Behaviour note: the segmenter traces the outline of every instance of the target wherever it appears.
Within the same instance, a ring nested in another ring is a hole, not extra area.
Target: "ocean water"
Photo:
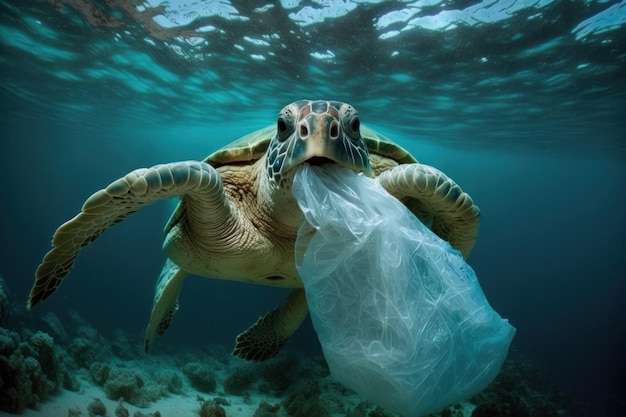
[[[86,197],[132,169],[173,161],[202,158],[242,135],[273,123],[281,107],[301,98],[342,100],[356,107],[363,122],[405,147],[420,161],[438,168],[457,181],[482,209],[478,243],[469,259],[492,306],[518,329],[511,349],[534,364],[539,372],[573,400],[582,416],[623,416],[626,394],[625,334],[626,252],[626,1],[475,0],[359,1],[248,1],[0,0],[0,164],[4,176],[0,219],[0,270],[16,306],[24,306],[38,266],[57,227],[77,213]],[[165,201],[145,209],[109,231],[81,254],[75,268],[54,296],[10,325],[20,328],[51,312],[60,316],[72,310],[104,335],[119,329],[141,338],[151,309],[154,284],[163,262],[161,231],[175,203]],[[284,299],[287,290],[193,277],[184,285],[180,308],[169,331],[154,344],[192,347],[215,343],[231,349],[235,336]],[[287,345],[292,350],[314,354],[321,350],[308,319]]]

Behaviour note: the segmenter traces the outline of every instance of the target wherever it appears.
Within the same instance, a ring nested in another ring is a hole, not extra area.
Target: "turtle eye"
[[[358,117],[354,117],[354,119],[352,120],[350,125],[352,130],[356,133],[358,133],[360,128],[360,121]]]
[[[359,117],[356,115],[350,119],[346,121],[345,126],[346,133],[354,140],[358,139],[360,136],[360,131],[359,133],[360,126],[360,122]]]
[[[278,119],[277,124],[277,129],[279,133],[283,133],[287,130],[287,126],[284,120],[280,119]]]
[[[342,123],[344,130],[352,140],[358,140],[360,137],[360,121],[358,113],[355,108],[348,104],[344,103],[340,108],[339,113]]]
[[[284,141],[294,132],[293,116],[286,112],[282,112],[278,117],[277,122],[277,136],[280,141]]]

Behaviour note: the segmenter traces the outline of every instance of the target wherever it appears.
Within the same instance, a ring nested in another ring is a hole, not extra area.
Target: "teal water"
[[[624,185],[626,181],[626,1],[297,1],[150,1],[1,0],[0,9],[0,162],[4,174],[2,184],[0,273],[20,301],[25,301],[37,266],[56,227],[76,213],[87,196],[134,168],[185,159],[199,159],[242,135],[275,122],[276,113],[286,104],[301,98],[342,100],[357,107],[362,120],[410,150],[420,161],[435,166],[454,178],[482,209],[479,241],[470,260],[493,307],[518,328],[514,346],[535,362],[543,373],[597,416],[616,416],[624,409],[626,316],[623,306],[626,234]],[[142,335],[151,306],[154,282],[162,266],[161,229],[174,205],[169,202],[151,206],[106,234],[80,257],[75,269],[56,295],[31,314],[74,310],[103,331],[119,327]],[[193,345],[214,342],[231,346],[235,336],[286,296],[282,290],[198,278],[187,281],[181,297],[182,308],[164,339]],[[299,350],[319,350],[309,322],[289,342]]]

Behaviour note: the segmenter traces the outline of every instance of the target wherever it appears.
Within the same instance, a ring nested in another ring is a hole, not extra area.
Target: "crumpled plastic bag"
[[[296,264],[304,285],[312,321],[332,375],[338,381],[373,403],[403,416],[416,417],[437,411],[484,389],[500,371],[515,329],[492,309],[480,287],[475,274],[460,253],[428,229],[403,205],[374,180],[347,169],[328,165],[322,167],[305,165],[296,172],[292,192],[307,219],[299,231],[296,246]]]

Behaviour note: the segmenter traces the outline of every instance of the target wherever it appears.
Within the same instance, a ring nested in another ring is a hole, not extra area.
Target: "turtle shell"
[[[260,159],[264,155],[268,148],[270,142],[276,133],[276,126],[273,125],[248,134],[218,150],[207,157],[204,161],[216,168],[222,166],[234,163],[248,162]],[[394,160],[400,164],[412,163],[416,163],[416,160],[409,152],[386,137],[362,125],[360,129],[363,137],[370,153],[389,158]]]

